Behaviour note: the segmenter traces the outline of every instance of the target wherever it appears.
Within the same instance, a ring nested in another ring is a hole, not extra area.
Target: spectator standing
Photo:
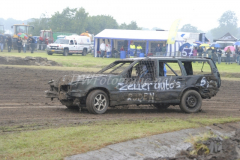
[[[112,53],[116,59],[118,57],[119,59],[119,54],[118,56],[119,53],[114,47]]]
[[[31,47],[31,53],[35,52],[34,51],[35,45],[35,39],[30,35],[28,39],[28,42]]]
[[[162,51],[162,47],[161,49],[160,44],[158,44],[155,50],[156,54],[156,56],[159,56]]]
[[[202,57],[203,50],[202,47],[199,47],[197,50],[199,58],[200,57]]]
[[[8,52],[11,52],[12,44],[12,40],[11,36],[8,36],[6,40],[8,48]]]
[[[103,59],[104,57],[104,55],[106,50],[106,46],[103,40],[100,46],[101,56]]]
[[[22,40],[23,52],[26,53],[26,50],[27,40],[25,39]]]
[[[216,64],[218,58],[217,57],[217,51],[215,47],[212,51],[212,58],[215,64]]]
[[[18,53],[21,53],[22,43],[22,41],[20,37],[17,39],[17,43]]]
[[[142,53],[142,48],[140,44],[138,44],[137,49],[137,56],[141,55],[139,54]]]
[[[221,64],[221,59],[222,53],[221,49],[218,48],[217,50],[218,60],[218,64]]]
[[[133,58],[134,56],[134,55],[136,48],[133,41],[132,43],[131,41],[130,50],[130,58]]]
[[[197,56],[197,50],[195,46],[193,49],[193,58],[196,58]],[[194,62],[195,64],[195,61]]]
[[[162,49],[162,53],[165,57],[166,55],[166,45],[164,43]]]
[[[207,50],[208,58],[212,58],[212,48],[210,46]]]
[[[4,40],[3,36],[1,34],[0,37],[0,44],[1,52],[3,52]]]
[[[237,58],[237,62],[240,66],[240,47],[237,47],[236,49],[236,53],[235,51]]]
[[[227,63],[230,64],[230,56],[232,53],[229,47],[228,48],[225,54],[226,54],[226,65]]]
[[[120,49],[120,51],[124,51],[124,47],[123,45]]]
[[[203,50],[203,57],[206,57],[206,53],[207,53],[206,47],[204,47]]]
[[[110,58],[111,56],[111,44],[107,43],[106,46],[107,58]]]

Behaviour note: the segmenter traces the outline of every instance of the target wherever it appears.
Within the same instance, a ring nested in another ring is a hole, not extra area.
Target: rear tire
[[[170,105],[169,104],[165,104],[157,103],[158,104],[153,104],[155,108],[156,107],[158,109],[163,110],[167,109]]]
[[[48,52],[47,53],[48,55],[52,55],[54,53]]]
[[[194,90],[190,90],[186,91],[183,95],[181,99],[180,108],[183,111],[187,113],[194,113],[198,112],[201,108],[202,104],[202,98],[198,92]]]
[[[84,48],[82,55],[82,56],[86,56],[87,52],[86,48],[85,50]]]
[[[63,54],[64,56],[68,56],[68,51],[69,53],[68,49],[64,49],[64,53]]]
[[[91,91],[86,100],[86,106],[89,112],[95,114],[101,114],[105,113],[109,105],[109,100],[108,96],[104,91],[100,90],[93,90],[95,91]]]

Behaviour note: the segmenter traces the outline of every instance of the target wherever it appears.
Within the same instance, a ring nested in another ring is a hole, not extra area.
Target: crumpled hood
[[[74,82],[81,82],[85,80],[94,78],[103,77],[110,76],[106,74],[84,74],[80,75],[78,74],[74,74],[72,75],[65,75],[58,80],[55,85],[56,87],[59,86],[63,85],[67,85]]]

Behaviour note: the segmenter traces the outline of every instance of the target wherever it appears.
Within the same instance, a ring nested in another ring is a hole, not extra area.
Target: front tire
[[[68,56],[68,51],[69,53],[68,49],[64,49],[64,53],[63,54],[64,56]]]
[[[101,114],[105,113],[109,105],[109,100],[108,96],[104,91],[100,90],[95,90],[91,92],[90,93],[87,98],[86,103],[87,108],[90,113],[97,114]]]
[[[182,97],[181,100],[180,106],[181,110],[187,113],[194,113],[198,112],[201,108],[202,104],[202,98],[198,92],[194,90],[189,90],[185,92]]]
[[[85,50],[84,48],[82,55],[85,56],[86,56],[87,52],[86,48]]]

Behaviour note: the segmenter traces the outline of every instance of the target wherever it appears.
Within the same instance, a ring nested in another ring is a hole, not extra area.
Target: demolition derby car
[[[66,75],[55,81],[53,80],[49,81],[50,90],[46,91],[46,97],[52,99],[56,98],[69,109],[86,107],[90,113],[99,114],[105,113],[108,107],[113,107],[121,105],[128,105],[132,104],[141,105],[145,105],[149,104],[154,106],[159,109],[165,109],[172,105],[179,105],[181,110],[188,113],[198,112],[202,105],[202,99],[209,99],[217,94],[221,85],[220,75],[214,62],[209,58],[197,58],[175,57],[148,57],[146,58],[132,58],[120,60],[117,60],[99,71],[95,74],[70,75]],[[196,65],[192,65],[194,61]]]

